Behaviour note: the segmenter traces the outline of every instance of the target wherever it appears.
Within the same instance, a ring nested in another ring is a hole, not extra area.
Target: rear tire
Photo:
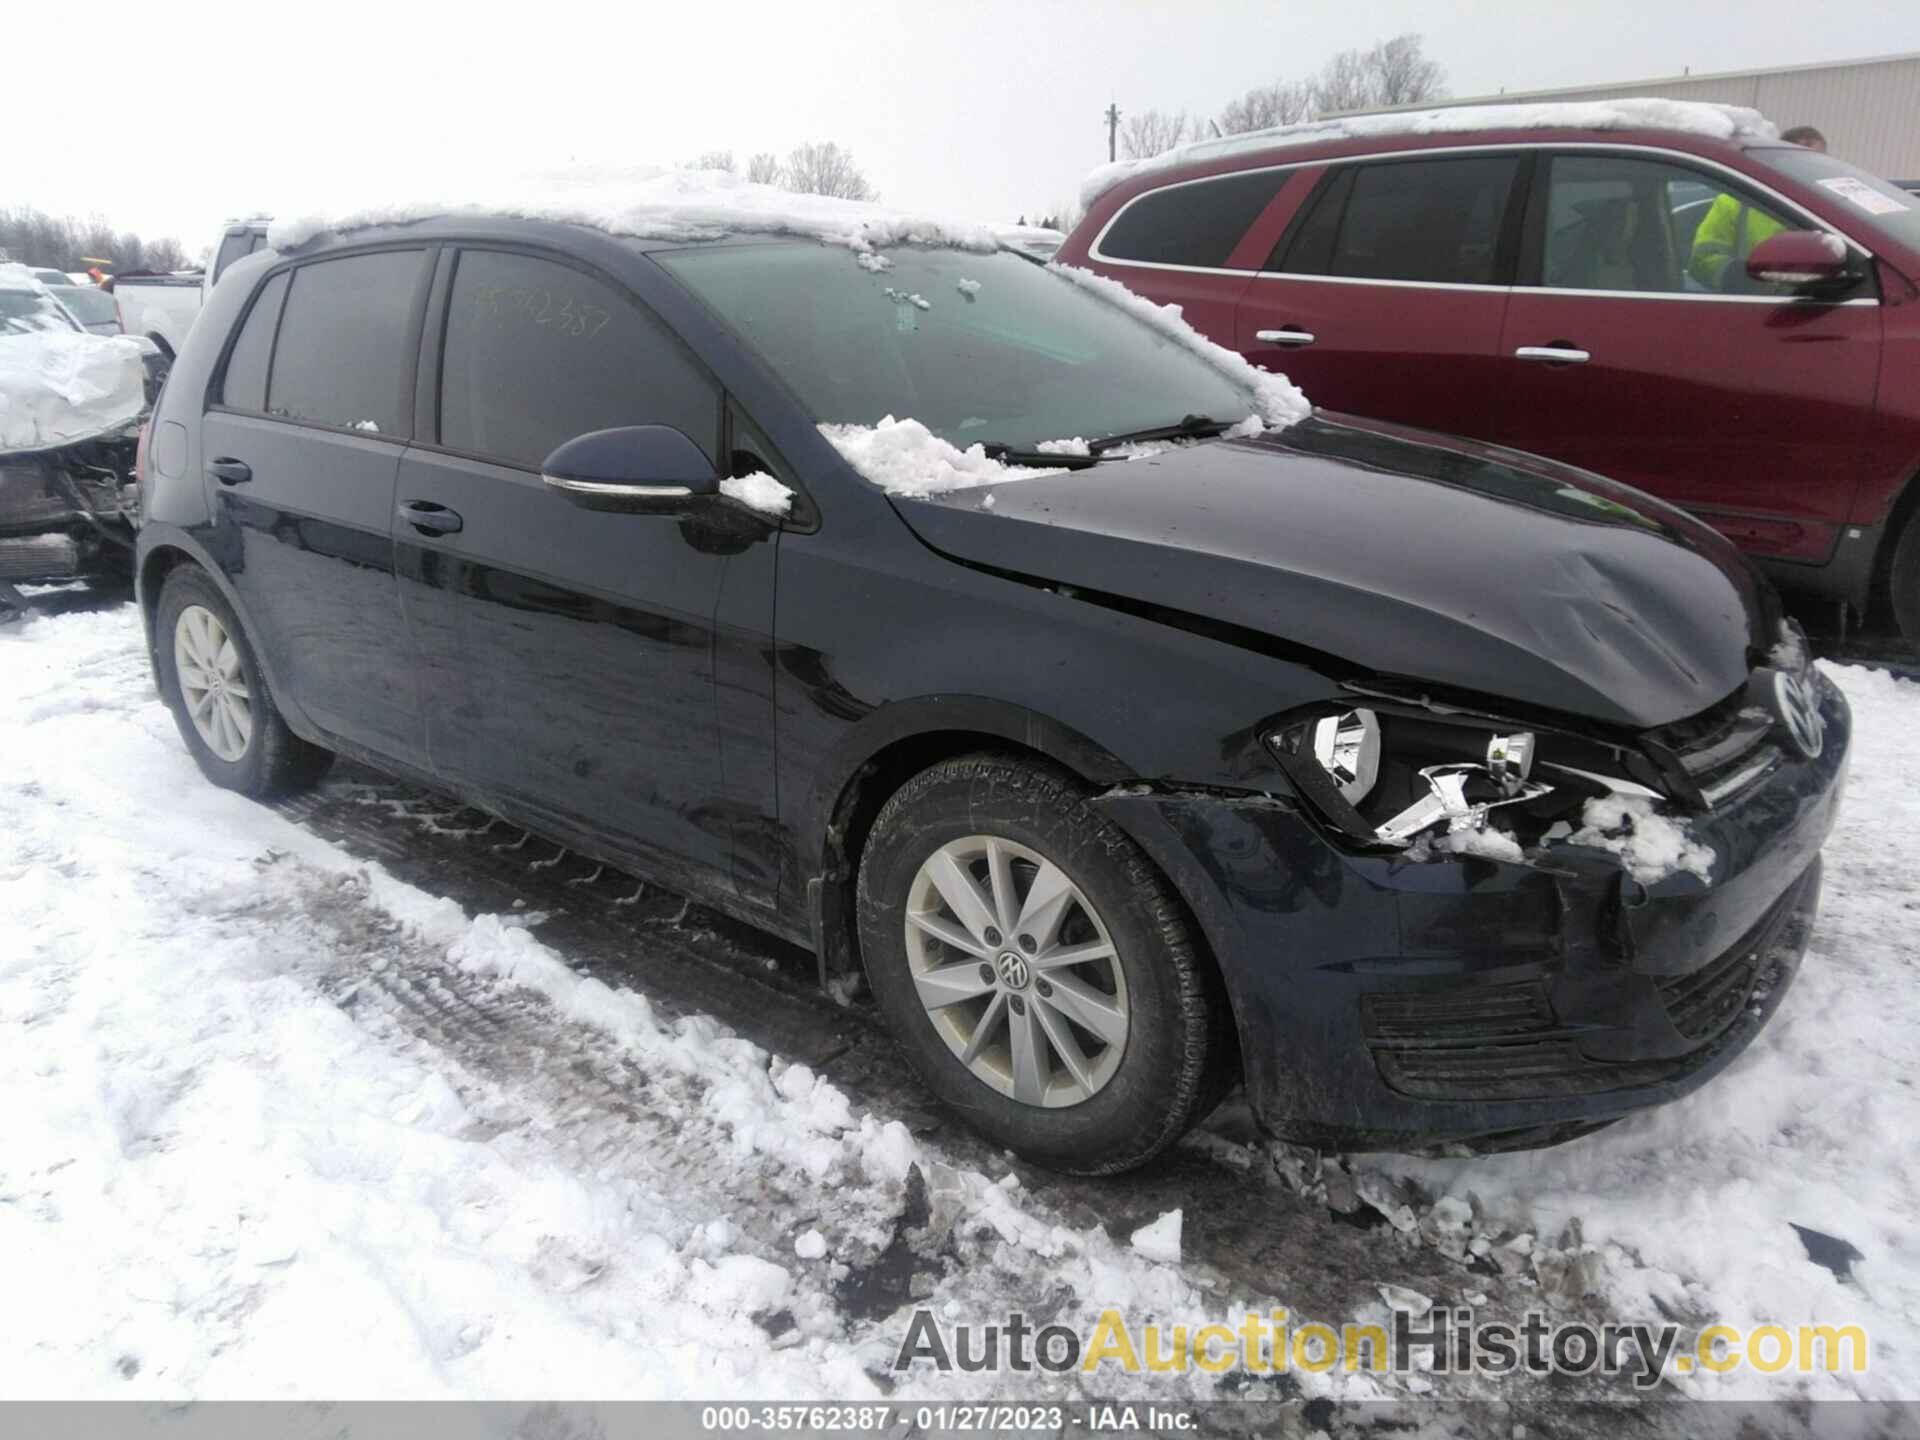
[[[1909,649],[1920,652],[1920,510],[1914,510],[1909,515],[1897,540],[1888,573],[1888,599],[1899,635]]]
[[[1044,1166],[1077,1174],[1111,1174],[1141,1165],[1173,1143],[1217,1104],[1232,1080],[1230,1018],[1179,898],[1137,845],[1058,770],[1004,756],[974,755],[941,763],[909,780],[881,809],[861,856],[857,913],[863,959],[879,1007],[928,1088],[986,1138]]]
[[[206,573],[190,564],[171,571],[160,592],[155,625],[156,670],[162,696],[173,712],[182,737],[205,776],[215,784],[260,800],[312,787],[332,764],[333,753],[294,736],[280,715],[266,677],[231,606]]]

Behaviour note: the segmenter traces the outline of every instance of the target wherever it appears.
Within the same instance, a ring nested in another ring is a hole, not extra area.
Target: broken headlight
[[[1545,736],[1519,728],[1389,712],[1367,707],[1342,707],[1291,718],[1264,736],[1265,743],[1305,797],[1342,832],[1363,843],[1405,847],[1423,837],[1495,829],[1524,845],[1535,843],[1555,821],[1576,815],[1586,800],[1618,787],[1598,772],[1615,770],[1604,747],[1562,736]]]

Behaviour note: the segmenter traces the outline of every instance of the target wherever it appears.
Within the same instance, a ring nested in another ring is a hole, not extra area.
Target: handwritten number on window
[[[482,285],[473,292],[476,311],[502,325],[516,322],[538,326],[568,338],[590,339],[598,335],[612,318],[612,312],[571,295],[543,288],[535,289]]]

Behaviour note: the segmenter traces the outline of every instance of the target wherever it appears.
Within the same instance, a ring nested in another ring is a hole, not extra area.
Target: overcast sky
[[[1211,113],[1250,86],[1314,71],[1334,52],[1409,30],[1422,33],[1457,95],[1920,51],[1920,6],[1768,0],[1702,5],[1679,0],[1294,0],[1103,0],[852,0],[707,0],[589,5],[563,0],[293,4],[173,0],[164,6],[88,6],[85,24],[7,65],[0,204],[107,217],[148,234],[173,233],[194,253],[230,214],[331,209],[395,189],[443,198],[460,175],[576,161],[682,163],[708,148],[785,151],[800,140],[833,139],[849,147],[888,203],[996,220],[1035,216],[1073,196],[1083,172],[1105,159],[1104,109],[1185,108]]]

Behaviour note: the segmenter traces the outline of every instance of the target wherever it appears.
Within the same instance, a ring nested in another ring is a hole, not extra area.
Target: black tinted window
[[[602,281],[557,262],[502,252],[469,249],[459,257],[447,316],[440,413],[440,440],[446,446],[536,468],[556,446],[583,433],[612,427],[656,423],[681,429],[711,457],[717,452],[720,407],[718,389],[667,329],[637,304]]]
[[[229,356],[222,388],[222,403],[233,408],[259,412],[265,410],[269,360],[289,276],[283,272],[269,280],[253,303]]]
[[[1109,258],[1216,268],[1222,267],[1249,227],[1271,201],[1286,178],[1285,171],[1237,175],[1180,185],[1147,194],[1128,204],[1099,242],[1100,254]]]
[[[1269,268],[1308,274],[1325,274],[1330,263],[1356,167],[1340,166],[1332,169],[1324,176],[1302,214],[1281,238],[1269,263]]]
[[[387,435],[410,434],[411,388],[415,342],[412,322],[415,297],[423,273],[423,250],[374,253],[317,262],[294,270],[286,298],[271,370],[268,398],[270,413]]]
[[[1326,273],[1338,276],[1452,283],[1496,284],[1500,233],[1519,159],[1511,156],[1476,156],[1369,164],[1357,167]]]

